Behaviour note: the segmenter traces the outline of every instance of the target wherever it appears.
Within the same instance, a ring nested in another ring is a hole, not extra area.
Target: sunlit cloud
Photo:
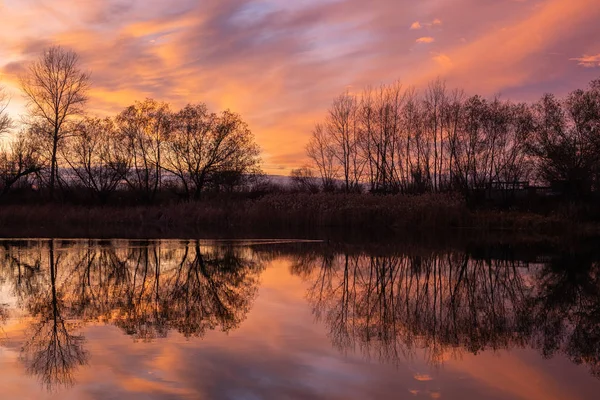
[[[432,37],[421,37],[417,39],[416,38],[416,43],[432,43],[436,40]]]
[[[433,53],[433,60],[442,67],[442,68],[447,69],[452,67],[453,63],[450,57],[444,54],[440,53]]]
[[[578,63],[578,65],[589,68],[596,67],[600,67],[600,54],[596,54],[598,55],[585,55],[581,57],[577,58],[571,58],[570,60],[579,62]]]
[[[413,30],[417,30],[422,29],[423,26],[421,25],[419,21],[415,21],[415,22],[411,24],[410,29]]]
[[[424,22],[416,21],[411,24],[410,29],[413,30],[419,30],[425,28],[429,28],[433,27],[440,26],[442,25],[442,21],[438,18],[435,18],[433,21],[429,22]]]

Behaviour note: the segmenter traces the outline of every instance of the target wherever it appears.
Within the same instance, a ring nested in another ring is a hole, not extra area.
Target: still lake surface
[[[509,248],[444,249],[416,246],[348,246],[314,242],[263,240],[246,241],[148,240],[0,240],[0,386],[2,399],[304,399],[596,399],[600,390],[600,264],[594,252],[516,250]]]

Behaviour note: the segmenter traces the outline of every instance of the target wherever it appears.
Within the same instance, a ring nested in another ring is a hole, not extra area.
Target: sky
[[[429,81],[438,77],[445,79],[449,88],[461,87],[469,94],[496,95],[520,101],[533,101],[546,91],[563,95],[600,76],[600,0],[186,0],[0,0],[0,82],[11,94],[10,113],[16,118],[23,110],[24,100],[18,90],[18,78],[30,61],[38,57],[45,47],[56,44],[73,49],[80,55],[82,66],[93,74],[89,105],[90,114],[113,115],[135,101],[149,97],[169,102],[176,109],[190,103],[204,102],[214,111],[230,109],[239,113],[248,123],[262,149],[263,169],[270,174],[284,174],[306,162],[305,147],[314,124],[323,118],[332,99],[346,90],[359,91],[366,87],[399,80],[406,86],[424,87]]]

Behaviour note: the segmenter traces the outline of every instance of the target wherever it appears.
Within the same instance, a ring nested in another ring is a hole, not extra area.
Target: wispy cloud
[[[577,58],[573,58],[569,59],[572,61],[577,61],[578,65],[589,68],[596,67],[600,67],[600,54],[596,54],[598,55],[584,55],[581,57]]]

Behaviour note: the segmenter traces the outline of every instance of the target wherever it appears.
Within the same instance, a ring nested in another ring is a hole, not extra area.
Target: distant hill
[[[265,176],[269,181],[271,183],[280,186],[285,187],[289,187],[291,184],[291,180],[289,176],[279,175],[265,175]]]

